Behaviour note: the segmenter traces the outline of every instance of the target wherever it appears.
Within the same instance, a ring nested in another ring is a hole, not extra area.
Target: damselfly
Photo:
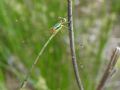
[[[56,33],[57,31],[61,30],[61,29],[67,21],[66,18],[60,17],[59,18],[59,22],[57,23],[50,29],[52,33]]]
[[[43,46],[39,52],[32,65],[30,69],[26,75],[22,83],[21,84],[20,88],[19,89],[19,90],[23,88],[26,84],[28,79],[29,78],[32,71],[35,67],[38,62],[40,57],[43,53],[45,49],[53,38],[53,37],[57,36],[56,35],[62,28],[67,21],[66,18],[59,17],[59,19],[60,19],[58,23],[57,23],[50,29],[52,33],[52,34]]]

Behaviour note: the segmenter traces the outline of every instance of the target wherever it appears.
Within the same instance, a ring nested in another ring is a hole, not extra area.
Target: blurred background
[[[26,73],[27,73],[33,63],[35,58],[44,44],[50,36],[50,28],[58,21],[58,17],[67,17],[67,0],[0,0],[0,90],[16,90],[24,78]],[[73,7],[74,30],[75,34],[75,40],[77,59],[79,70],[85,90],[95,90],[95,89],[99,82],[108,62],[109,62],[111,54],[113,50],[116,46],[120,46],[120,0],[74,0]],[[33,71],[24,90],[79,90],[77,86],[73,70],[69,47],[69,43],[68,30],[64,27],[50,43],[41,57],[39,62],[36,67]],[[119,90],[120,86],[120,70],[109,80],[105,86],[105,90]],[[119,69],[120,64],[118,61],[116,69],[117,68]]]

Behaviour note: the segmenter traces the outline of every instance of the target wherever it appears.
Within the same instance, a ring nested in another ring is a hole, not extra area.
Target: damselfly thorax
[[[66,18],[59,17],[60,21],[59,19],[59,22],[54,25],[51,29],[51,33],[54,33],[58,31],[63,27],[66,22]]]

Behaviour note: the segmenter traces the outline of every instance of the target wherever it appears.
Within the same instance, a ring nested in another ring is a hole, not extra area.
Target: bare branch
[[[70,47],[71,51],[72,61],[73,66],[76,79],[79,89],[80,90],[84,90],[81,80],[80,76],[79,75],[78,67],[76,59],[75,47],[74,42],[74,37],[73,24],[72,11],[72,0],[68,0],[68,23],[69,21],[68,26],[69,33]]]

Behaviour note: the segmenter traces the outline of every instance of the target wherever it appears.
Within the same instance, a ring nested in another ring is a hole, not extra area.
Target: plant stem
[[[32,71],[35,67],[39,60],[40,55],[41,56],[45,49],[53,38],[58,32],[59,31],[61,30],[59,30],[57,31],[50,36],[50,37],[44,45],[38,54],[33,64],[32,65],[31,69],[30,69],[26,75],[26,76],[21,85],[19,89],[20,90],[24,87],[25,87],[26,84],[28,79],[29,78]]]
[[[72,11],[72,0],[67,0],[68,2],[68,23],[69,21],[68,26],[69,33],[70,47],[71,51],[72,61],[73,66],[76,79],[79,89],[80,90],[84,90],[81,80],[80,76],[79,75],[78,67],[76,59],[75,47],[74,42],[74,37],[73,24]]]
[[[100,82],[96,90],[102,90],[104,88],[105,84],[113,70],[114,70],[115,65],[120,55],[120,48],[118,46],[113,52],[112,57],[111,55],[111,59],[106,69]]]

